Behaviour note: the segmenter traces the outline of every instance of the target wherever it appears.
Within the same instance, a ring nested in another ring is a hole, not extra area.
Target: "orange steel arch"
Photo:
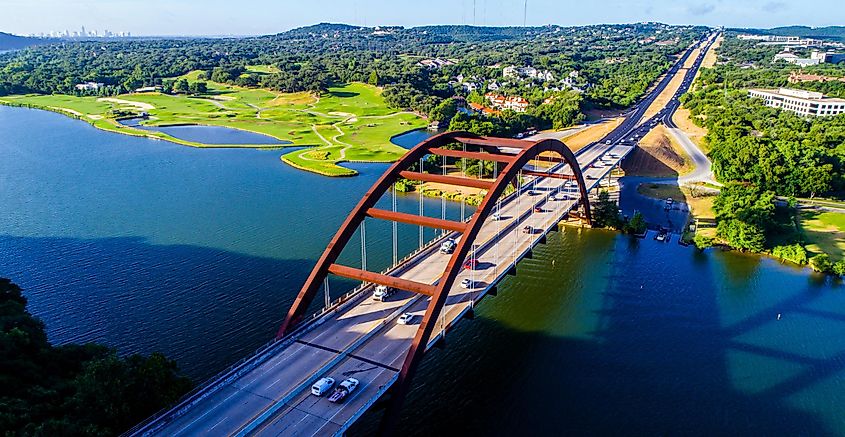
[[[467,132],[448,132],[431,137],[411,149],[379,178],[350,213],[321,256],[303,286],[278,332],[277,338],[281,338],[292,331],[302,319],[327,275],[332,274],[388,286],[430,296],[430,301],[399,374],[382,428],[386,432],[393,428],[412,376],[423,355],[449,291],[462,268],[463,261],[471,249],[478,233],[500,197],[528,162],[546,152],[555,152],[570,168],[574,176],[568,176],[531,171],[527,173],[540,177],[547,176],[576,180],[579,187],[586,220],[591,225],[591,214],[586,185],[574,154],[564,143],[555,139],[532,141],[478,136]],[[335,264],[341,252],[366,217],[370,217],[455,231],[463,234],[442,275],[436,285],[425,284]],[[399,178],[475,187],[488,190],[483,200],[467,223],[418,216],[373,208],[377,202]],[[507,163],[494,182],[475,179],[406,171],[410,166],[429,154],[487,160]],[[487,153],[444,149],[440,147],[455,143],[477,146]]]

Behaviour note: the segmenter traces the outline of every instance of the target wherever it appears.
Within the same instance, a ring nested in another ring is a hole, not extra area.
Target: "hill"
[[[0,50],[13,50],[28,47],[34,45],[41,44],[45,42],[43,39],[24,37],[2,32],[0,32]]]
[[[807,38],[835,40],[845,40],[845,26],[835,26],[819,27],[815,28],[806,26],[785,26],[768,29],[736,29],[742,31],[757,34],[787,36],[797,36]]]

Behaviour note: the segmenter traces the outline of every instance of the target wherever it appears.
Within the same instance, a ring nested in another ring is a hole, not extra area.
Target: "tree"
[[[374,69],[370,74],[367,83],[374,86],[378,86],[380,82],[379,83],[379,78],[378,74]]]
[[[187,94],[190,90],[189,81],[183,78],[176,81],[173,87],[174,92],[178,93],[182,93]]]
[[[775,247],[772,251],[772,255],[781,259],[792,262],[799,265],[806,265],[808,262],[808,255],[806,249],[800,244],[797,243],[792,245],[780,246]]]
[[[698,250],[703,250],[713,245],[713,238],[697,232],[693,240],[694,244]]]
[[[81,345],[68,344],[56,347],[48,342],[43,323],[26,311],[26,300],[19,287],[6,278],[0,278],[0,401],[0,428],[8,435],[117,435],[165,406],[170,405],[191,388],[191,381],[180,375],[175,362],[155,353],[149,356],[132,355],[121,359],[113,349],[92,343]]]
[[[622,225],[618,205],[610,199],[609,194],[605,189],[598,194],[598,200],[592,204],[592,215],[594,227],[606,227],[616,229],[620,229]]]
[[[450,98],[445,100],[436,106],[429,114],[431,119],[437,121],[448,121],[452,119],[457,112],[457,102],[454,98]]]
[[[636,235],[641,235],[645,232],[647,228],[647,224],[645,220],[643,215],[638,211],[636,211],[626,225],[626,232]]]
[[[207,92],[207,86],[206,82],[198,81],[196,81],[189,84],[189,92],[192,94],[203,94]]]
[[[813,257],[809,259],[809,264],[812,269],[817,272],[824,273],[829,273],[834,272],[834,265],[827,254],[822,253]]]
[[[833,273],[838,276],[843,277],[841,276],[845,276],[845,258],[843,258],[836,262],[833,266]]]

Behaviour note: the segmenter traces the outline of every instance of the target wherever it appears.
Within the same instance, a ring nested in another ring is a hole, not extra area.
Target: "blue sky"
[[[131,32],[135,35],[237,35],[277,33],[295,27],[322,22],[338,22],[362,25],[395,25],[412,26],[433,24],[521,25],[523,21],[523,0],[429,0],[425,1],[381,0],[313,0],[309,1],[271,0],[142,0],[0,0],[0,31],[22,34],[64,30],[78,30],[82,25],[89,29]],[[554,24],[569,25],[655,21],[677,24],[725,25],[731,27],[767,27],[796,24],[815,26],[845,24],[845,10],[840,0],[807,0],[798,2],[782,0],[625,0],[577,1],[529,0],[527,18],[528,25]]]

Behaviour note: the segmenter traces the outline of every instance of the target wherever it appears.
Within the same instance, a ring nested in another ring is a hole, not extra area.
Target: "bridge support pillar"
[[[517,272],[517,270],[516,265],[514,265],[507,271],[507,275],[516,276]]]
[[[474,320],[475,318],[475,313],[473,308],[471,308],[465,312],[463,316],[466,319],[470,320]]]
[[[491,296],[496,297],[498,294],[497,286],[494,286],[490,288],[486,294]]]

